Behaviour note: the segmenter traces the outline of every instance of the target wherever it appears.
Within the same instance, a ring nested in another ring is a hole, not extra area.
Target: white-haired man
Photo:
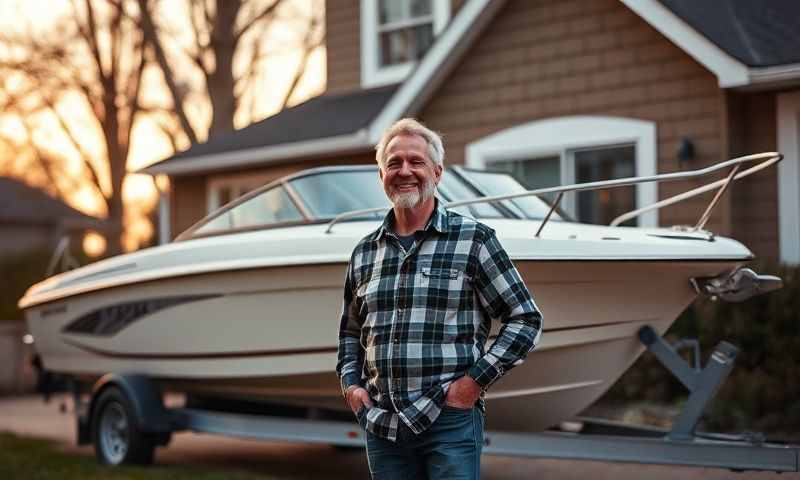
[[[378,144],[376,158],[384,189],[393,206],[380,228],[360,241],[351,257],[344,288],[344,302],[339,334],[339,354],[337,368],[347,402],[367,434],[367,450],[370,472],[375,479],[444,478],[479,478],[484,416],[483,392],[513,366],[520,364],[539,339],[543,319],[521,278],[497,240],[492,229],[476,221],[446,210],[434,195],[443,171],[444,150],[440,136],[415,120],[403,119],[389,127]],[[503,323],[499,334],[489,350],[484,349],[493,317]]]

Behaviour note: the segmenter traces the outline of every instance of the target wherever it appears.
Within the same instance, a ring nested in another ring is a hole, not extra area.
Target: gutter
[[[800,80],[800,63],[789,64],[765,67],[750,68],[748,72],[749,80],[749,84],[761,84]]]

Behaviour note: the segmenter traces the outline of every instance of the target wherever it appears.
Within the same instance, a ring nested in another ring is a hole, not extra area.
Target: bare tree
[[[128,169],[134,125],[145,118],[160,127],[175,151],[187,142],[193,144],[215,133],[233,129],[236,115],[247,124],[256,116],[257,87],[265,75],[266,60],[272,55],[298,51],[300,59],[285,92],[280,93],[282,108],[286,106],[304,75],[310,54],[323,43],[322,0],[187,0],[183,5],[171,0],[71,0],[69,13],[56,21],[51,29],[0,34],[0,124],[14,123],[16,132],[13,138],[0,133],[0,148],[13,163],[0,159],[0,171],[27,178],[36,177],[55,195],[67,199],[88,185],[102,201],[111,230],[107,233],[110,254],[120,252],[124,210],[122,191]],[[292,39],[268,45],[273,29],[278,26],[295,34]],[[206,105],[211,118],[207,122],[191,108],[198,103]],[[143,93],[161,89],[167,92],[168,103]],[[158,16],[155,12],[183,7],[183,15]],[[151,64],[164,83],[145,73]],[[80,163],[77,174],[71,166]]]
[[[143,35],[137,25],[124,15],[119,5],[114,0],[73,0],[69,16],[59,19],[51,30],[4,34],[0,39],[5,53],[0,58],[0,111],[4,120],[15,122],[22,134],[5,141],[28,153],[32,167],[44,173],[53,192],[65,198],[83,185],[89,184],[103,201],[109,226],[109,253],[121,251],[121,236],[124,212],[122,194],[134,122],[141,111],[139,98],[146,61]],[[76,158],[81,166],[79,175],[71,174],[64,157]],[[75,120],[86,112],[90,121],[85,125]],[[92,147],[98,144],[102,146],[101,152]]]
[[[176,38],[176,30],[171,24],[155,22],[154,5],[146,0],[138,0],[141,27],[148,45],[152,47],[155,60],[161,69],[172,100],[174,112],[181,130],[192,145],[201,138],[232,130],[237,113],[245,116],[245,124],[256,120],[255,104],[260,97],[254,92],[258,82],[265,73],[265,60],[282,50],[292,49],[299,52],[300,60],[291,76],[288,88],[282,94],[281,109],[287,105],[305,73],[310,55],[323,43],[324,35],[323,6],[321,0],[188,0],[184,4],[184,16],[189,19],[189,42],[182,42]],[[207,100],[210,111],[210,124],[204,125],[190,122],[186,104],[189,98]],[[290,28],[296,35],[287,45],[266,45],[270,30],[279,25]],[[171,57],[164,45],[182,45]],[[194,86],[193,77],[202,79],[199,86]],[[179,71],[175,65],[186,65],[190,67]]]

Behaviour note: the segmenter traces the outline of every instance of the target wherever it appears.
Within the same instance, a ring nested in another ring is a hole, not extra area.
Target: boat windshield
[[[499,196],[525,192],[527,189],[508,173],[484,171],[467,169],[460,169],[459,172],[479,190],[486,196]],[[528,196],[499,202],[520,217],[524,218],[542,220],[550,209],[550,205],[536,196]],[[563,220],[562,216],[554,211],[550,220]]]
[[[353,169],[324,170],[303,175],[270,185],[231,202],[184,233],[179,238],[201,235],[221,234],[231,231],[328,220],[346,212],[390,206],[378,177],[376,169]],[[446,202],[469,200],[491,195],[514,193],[525,189],[508,174],[494,174],[482,176],[473,171],[457,170],[446,170],[438,187],[438,195]],[[536,198],[526,198],[512,201],[470,205],[454,208],[459,213],[476,218],[542,218],[548,209],[547,204]],[[384,216],[384,211],[348,219],[353,220],[378,219]]]
[[[214,233],[281,223],[302,221],[304,217],[282,186],[278,185],[250,198],[234,201],[232,207],[209,219],[204,223],[193,230],[192,234],[203,234]]]
[[[296,192],[311,216],[315,219],[325,219],[332,218],[342,213],[358,210],[382,207],[389,207],[390,203],[382,189],[376,170],[353,170],[349,171],[329,171],[303,176],[289,181],[290,188]],[[382,218],[384,213],[378,214]]]

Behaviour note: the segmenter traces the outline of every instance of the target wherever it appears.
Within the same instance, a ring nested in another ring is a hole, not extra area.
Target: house
[[[475,0],[327,0],[327,91],[318,97],[224,137],[191,148],[145,169],[147,173],[168,175],[172,185],[169,201],[162,204],[162,214],[169,215],[171,231],[177,234],[210,211],[243,192],[288,173],[316,165],[374,163],[373,147],[383,129],[401,117],[414,116],[445,135],[447,163],[511,171],[531,188],[620,177],[691,170],[744,154],[779,150],[786,156],[777,168],[766,170],[735,184],[715,210],[706,228],[741,240],[762,258],[800,263],[800,126],[800,3],[792,0],[757,2],[746,0]],[[694,180],[582,195],[566,199],[565,208],[583,221],[606,223],[615,215],[701,185]],[[638,225],[694,225],[714,192],[638,217]]]
[[[104,221],[80,212],[40,190],[15,179],[0,176],[0,256],[8,256],[39,249],[53,249],[61,238],[66,235],[82,236],[87,229],[101,229]]]

